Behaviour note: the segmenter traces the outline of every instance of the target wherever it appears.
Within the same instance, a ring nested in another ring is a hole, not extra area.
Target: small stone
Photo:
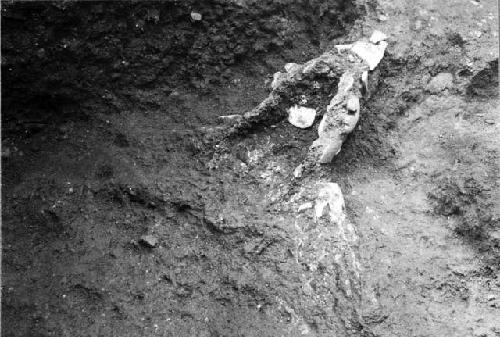
[[[233,115],[229,115],[219,116],[218,118],[225,124],[234,124],[240,121],[243,117],[242,115],[234,114]]]
[[[115,248],[110,252],[110,256],[114,258],[117,258],[121,256],[122,254],[122,252],[120,248],[117,247]]]
[[[142,245],[149,248],[155,248],[158,244],[158,238],[152,235],[144,235],[140,237],[139,243]]]
[[[308,202],[306,203],[302,204],[304,205],[299,206],[298,211],[299,213],[305,211],[305,210],[313,208],[313,204],[312,202]]]
[[[349,113],[358,113],[360,109],[360,105],[359,98],[355,95],[350,94],[348,98],[346,103],[346,107]]]
[[[453,75],[450,73],[440,73],[433,77],[429,82],[426,87],[426,90],[430,92],[435,94],[440,92],[446,89],[451,87],[453,82]]]
[[[490,294],[487,296],[487,299],[488,301],[492,301],[496,299],[496,296],[492,294]]]
[[[289,109],[289,113],[288,120],[291,124],[299,128],[306,128],[311,127],[314,122],[316,115],[316,109],[303,107],[296,105]]]
[[[460,277],[463,277],[469,274],[474,270],[471,266],[457,265],[449,265],[448,267],[451,271],[454,274]]]
[[[288,63],[286,64],[285,64],[284,68],[287,73],[293,73],[299,70],[302,67],[298,64],[294,63]]]
[[[201,21],[202,19],[202,15],[199,13],[195,12],[191,12],[191,19],[194,21]]]
[[[378,19],[383,22],[387,21],[388,20],[388,16],[382,14],[380,15],[379,15]]]
[[[327,74],[329,73],[331,69],[329,64],[320,59],[314,59],[305,63],[303,68],[302,69],[302,73],[305,74],[312,74],[310,73],[319,74]]]
[[[296,167],[293,174],[295,178],[301,178],[303,173],[304,168],[302,164],[300,164],[300,165]]]
[[[493,125],[494,123],[495,125],[495,121],[492,119],[487,119],[486,118],[485,123]]]
[[[10,149],[7,147],[2,147],[1,157],[6,158],[10,157],[11,153]]]
[[[156,9],[150,9],[147,11],[146,20],[147,21],[151,21],[155,23],[158,23],[160,19],[160,12]]]
[[[279,88],[287,79],[288,77],[286,73],[278,72],[277,72],[273,74],[273,79],[271,83],[271,89],[275,90]]]
[[[380,31],[376,30],[372,33],[372,34],[369,40],[371,43],[376,44],[382,41],[384,41],[388,38],[386,34]]]
[[[333,138],[321,137],[314,141],[311,147],[311,151],[318,152],[318,163],[322,164],[326,164],[330,163],[333,159],[340,151],[342,146],[343,140],[341,137]]]
[[[344,222],[346,218],[345,211],[345,203],[342,192],[339,185],[335,183],[324,183],[322,187],[319,192],[317,200],[316,199],[315,210],[316,218],[321,218],[327,213],[331,221],[335,223],[340,224]]]
[[[374,70],[381,60],[383,58],[385,50],[388,44],[384,41],[382,41],[377,45],[367,42],[363,41],[359,41],[355,43],[351,49],[351,51],[363,60],[369,65],[370,70]]]
[[[335,45],[335,47],[339,53],[343,52],[344,51],[349,50],[351,49],[353,45],[351,44],[348,44],[344,45]]]
[[[362,74],[362,83],[364,87],[364,90],[368,91],[368,71],[364,71]]]

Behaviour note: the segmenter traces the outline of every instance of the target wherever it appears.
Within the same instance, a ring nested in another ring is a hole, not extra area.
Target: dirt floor
[[[2,336],[429,336],[500,337],[500,119],[498,104],[498,5],[494,0],[396,1],[171,1],[157,2],[2,2]],[[227,139],[221,139],[225,127],[217,116],[246,113],[266,98],[273,74],[289,62],[302,63],[337,45],[367,37],[376,29],[389,34],[387,53],[379,66],[380,80],[371,98],[363,100],[360,122],[332,163],[299,180],[293,178],[294,168],[301,163],[316,136],[317,124],[304,131],[279,118]],[[297,225],[295,204],[302,184],[318,179],[339,183],[345,198],[348,217],[360,238],[355,250],[361,267],[359,277],[329,252],[338,249],[328,227],[304,228]]]

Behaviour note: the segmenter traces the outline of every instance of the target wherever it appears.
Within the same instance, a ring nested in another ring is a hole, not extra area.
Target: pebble
[[[434,77],[430,80],[426,87],[426,90],[430,92],[435,94],[440,92],[451,87],[453,83],[453,75],[450,73],[439,73]]]
[[[372,34],[369,40],[371,43],[376,44],[387,39],[387,35],[381,31],[375,30]]]
[[[298,64],[294,63],[288,63],[286,64],[285,64],[284,68],[287,73],[292,73],[297,71],[302,67]]]
[[[368,84],[368,71],[364,71],[362,74],[362,81],[364,88],[365,91],[366,89],[367,93],[369,89]]]
[[[234,114],[232,115],[226,115],[217,117],[224,123],[227,124],[234,124],[242,120],[243,116],[242,115]]]
[[[305,129],[310,127],[313,125],[316,115],[316,109],[299,106],[295,105],[289,109],[288,114],[289,112],[288,120],[291,124],[299,128]]]
[[[295,178],[301,178],[303,173],[304,168],[302,164],[301,164],[297,166],[294,171],[293,174]]]
[[[344,211],[345,207],[345,204],[342,192],[338,184],[334,183],[325,183],[320,190],[315,205],[315,212],[316,218],[320,218],[326,214],[328,214],[330,220],[335,223],[339,225],[345,222],[346,216]]]
[[[158,244],[158,238],[152,235],[144,235],[140,237],[139,243],[142,245],[149,248],[155,248]]]
[[[194,21],[201,21],[202,19],[202,15],[199,13],[195,12],[191,12],[191,19]]]
[[[375,45],[371,43],[363,41],[359,41],[354,43],[351,49],[351,51],[365,61],[369,66],[370,70],[374,70],[381,60],[383,58],[385,50],[388,44],[384,41],[379,42],[379,44]]]
[[[7,147],[2,147],[1,157],[6,158],[10,157],[11,153],[10,149]]]
[[[388,20],[388,16],[381,14],[381,16],[380,14],[378,18],[380,21],[384,21],[383,22]]]
[[[273,79],[271,83],[271,89],[275,90],[278,89],[287,78],[286,74],[281,72],[277,72],[273,74]]]
[[[492,119],[487,119],[486,118],[485,123],[493,125],[494,123],[495,125],[495,121]]]
[[[355,113],[359,112],[360,108],[360,105],[359,98],[355,95],[350,94],[348,98],[346,103],[346,107],[349,112],[353,112]]]
[[[304,205],[299,206],[298,211],[299,213],[308,209],[309,209],[313,208],[313,204],[312,202],[308,202],[306,203],[302,204]]]
[[[333,159],[340,151],[343,143],[343,139],[339,137],[333,139],[326,137],[321,137],[313,142],[312,147],[319,149],[320,155],[318,161],[321,164],[326,164],[330,163]]]

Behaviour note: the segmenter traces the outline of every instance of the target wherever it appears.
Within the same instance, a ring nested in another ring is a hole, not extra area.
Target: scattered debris
[[[316,109],[295,105],[289,109],[288,121],[293,125],[299,128],[308,128],[312,126],[314,122],[316,115]]]
[[[153,248],[157,247],[158,243],[158,238],[152,235],[144,235],[139,239],[139,243],[144,246],[148,248]]]

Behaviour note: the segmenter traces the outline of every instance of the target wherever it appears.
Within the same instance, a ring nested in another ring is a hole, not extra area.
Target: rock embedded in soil
[[[371,43],[376,44],[387,39],[387,35],[380,31],[376,30],[372,33],[372,34],[369,40],[370,40]]]
[[[199,13],[195,12],[191,12],[190,16],[193,21],[201,21],[202,19],[202,15]]]
[[[452,87],[453,81],[453,75],[450,73],[439,73],[434,77],[430,80],[425,89],[431,93],[436,94],[444,90]]]
[[[338,89],[337,93],[331,101],[321,122],[318,129],[319,138],[312,143],[309,155],[310,160],[323,164],[329,163],[340,151],[343,143],[347,137],[347,135],[353,131],[359,119],[359,97],[361,96],[360,87],[360,80],[365,69],[359,66],[350,71],[346,71],[341,77],[338,85]]]
[[[313,208],[313,204],[312,202],[308,202],[306,203],[305,203],[299,206],[298,211],[299,213],[311,208]]]
[[[295,105],[288,110],[288,121],[293,125],[299,128],[305,129],[310,127],[313,125],[316,115],[316,109]]]
[[[295,178],[301,178],[304,170],[304,166],[301,164],[297,166],[294,171],[293,174]]]
[[[353,53],[357,55],[366,62],[369,66],[370,70],[374,70],[382,59],[384,55],[387,46],[387,42],[383,41],[378,42],[378,44],[375,44],[363,41],[359,41],[354,43],[351,49]]]
[[[140,237],[139,243],[142,245],[148,248],[153,248],[157,247],[159,242],[157,237],[156,237],[152,235],[144,235]]]
[[[228,125],[233,125],[242,120],[242,116],[237,114],[232,114],[234,115],[228,115],[220,116],[218,117],[221,122]]]

